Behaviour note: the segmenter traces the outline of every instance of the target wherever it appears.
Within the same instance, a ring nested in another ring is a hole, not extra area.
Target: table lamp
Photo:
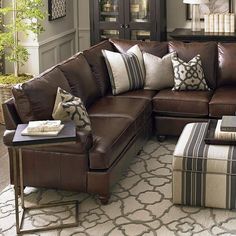
[[[192,31],[199,31],[201,30],[200,17],[200,4],[204,4],[209,3],[209,0],[183,0],[183,3],[188,4],[190,4],[192,7],[192,20],[191,25]]]

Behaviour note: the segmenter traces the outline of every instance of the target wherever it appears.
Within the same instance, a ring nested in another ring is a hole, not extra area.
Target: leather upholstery
[[[91,123],[94,136],[94,146],[90,149],[89,153],[90,169],[105,169],[109,168],[132,138],[133,138],[136,133],[134,123],[130,118],[120,117],[105,117],[99,116],[101,117],[91,117]]]
[[[173,41],[169,43],[169,51],[172,52],[174,51],[177,52],[178,57],[187,62],[191,60],[192,58],[198,54],[200,54],[201,59],[204,72],[208,86],[212,89],[216,89],[216,81],[217,49],[217,44],[214,42],[203,42],[185,43],[178,41]]]
[[[120,95],[116,97],[134,98],[140,99],[140,98],[149,100],[150,102],[155,95],[156,95],[157,91],[153,90],[149,90],[139,89],[141,90],[137,90],[126,92],[127,93],[118,94]],[[107,97],[115,97],[111,94],[108,94]]]
[[[87,180],[86,176],[88,169],[88,158],[87,154],[73,154],[69,152],[61,154],[59,151],[55,152],[51,152],[39,150],[22,149],[23,164],[24,182],[24,186],[40,187],[53,188],[69,190],[74,191],[80,191],[85,192],[87,187]]]
[[[126,52],[129,48],[137,44],[138,44],[141,50],[148,53],[152,54],[159,57],[162,57],[168,53],[168,44],[167,42],[163,42],[153,41],[149,42],[134,40],[130,41],[132,40],[114,39],[110,39],[110,40],[117,50],[122,53]]]
[[[110,82],[101,49],[124,51],[138,43],[141,49],[160,57],[168,53],[168,43],[118,40],[111,40],[111,42],[105,41],[73,57],[42,74],[37,78],[18,88],[14,88],[13,92],[16,99],[16,104],[13,99],[3,105],[4,114],[7,129],[13,130],[5,135],[4,141],[8,146],[17,124],[34,119],[48,119],[51,115],[57,88],[58,86],[81,97],[87,106],[92,125],[92,133],[78,132],[78,140],[77,144],[53,145],[49,147],[23,148],[24,184],[28,186],[56,188],[90,192],[100,194],[103,198],[109,196],[109,188],[119,177],[123,169],[127,164],[139,151],[152,130],[152,124],[155,123],[155,133],[159,135],[179,135],[186,123],[207,121],[210,117],[220,117],[228,114],[233,115],[236,109],[235,95],[236,90],[234,74],[234,67],[235,53],[233,44],[219,44],[219,60],[220,64],[218,89],[214,90],[216,86],[217,56],[217,48],[216,43],[209,42],[205,43],[193,43],[169,42],[169,51],[176,51],[181,59],[188,61],[199,53],[202,59],[205,74],[212,91],[175,92],[167,89],[161,91],[139,90],[125,93],[115,96],[111,96]],[[12,168],[12,149],[9,147],[10,163]],[[226,84],[231,86],[220,86]]]
[[[183,117],[178,117],[160,116],[155,116],[154,121],[155,129],[155,133],[160,136],[164,136],[168,135],[175,136],[179,136],[182,132],[186,124],[191,123],[204,122],[208,122],[208,117],[202,118]]]
[[[21,121],[15,106],[15,102],[13,98],[10,99],[6,101],[2,104],[3,112],[5,119],[5,123],[6,129],[11,130],[12,130],[16,129],[17,125],[21,123]]]
[[[211,98],[213,92],[207,91],[173,91],[170,89],[166,89],[161,91],[153,98],[153,111],[159,115],[179,117],[207,117],[208,115],[208,104]]]
[[[12,143],[15,133],[15,130],[5,130],[3,137],[3,142],[6,146],[10,146],[14,145]]]
[[[75,96],[80,97],[86,107],[90,106],[94,101],[101,97],[101,92],[94,78],[94,76],[87,62],[82,53],[80,53],[77,57],[73,57],[69,59],[60,65],[59,64],[59,68],[63,73],[67,79],[71,89],[72,94]]]
[[[145,99],[137,99],[122,97],[116,96],[118,97],[104,97],[100,99],[96,102],[88,109],[88,113],[90,117],[125,117],[134,120],[138,117],[143,113],[147,112],[147,116],[148,118],[151,114],[151,102]],[[146,110],[149,106],[150,110]]]
[[[66,91],[71,92],[70,87],[65,77],[61,71],[57,67],[32,80],[28,82],[22,84],[22,86],[17,88],[13,88],[13,92],[16,102],[17,110],[24,124],[31,120],[39,120],[52,119],[52,113],[55,101],[56,94],[57,92],[57,88],[60,87]]]
[[[227,86],[231,85],[236,86],[236,75],[235,71],[236,65],[236,44],[234,43],[219,43],[218,46],[218,58],[219,62],[218,73],[218,78],[217,83],[218,87]]]
[[[217,89],[214,94],[209,104],[209,113],[210,117],[220,118],[224,115],[235,115],[236,109],[236,86],[234,87],[228,86],[226,87],[222,87]]]
[[[106,95],[107,91],[111,89],[110,81],[107,69],[103,55],[101,51],[102,49],[112,51],[114,51],[114,48],[111,43],[107,40],[106,40],[92,47],[87,50],[83,51],[83,55],[84,55],[91,68],[92,72],[93,72],[98,85],[101,90],[102,95]]]

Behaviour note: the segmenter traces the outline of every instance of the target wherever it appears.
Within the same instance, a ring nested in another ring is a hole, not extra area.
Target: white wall
[[[20,68],[21,72],[28,73],[36,75],[56,64],[62,61],[75,54],[78,48],[77,30],[78,30],[76,23],[78,18],[78,11],[77,2],[80,0],[67,0],[66,4],[66,11],[67,13],[65,17],[52,21],[48,21],[48,16],[44,19],[43,25],[45,32],[34,38],[33,36],[26,38],[21,38],[21,42],[28,50],[30,54],[28,62],[24,66]],[[46,13],[48,10],[48,0],[44,0],[45,5],[44,10]],[[12,71],[12,67],[7,63],[7,72]]]

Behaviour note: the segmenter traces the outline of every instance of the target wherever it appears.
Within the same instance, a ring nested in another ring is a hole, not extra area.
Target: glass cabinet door
[[[156,18],[155,14],[156,0],[125,0],[125,8],[126,12],[125,17],[125,37],[130,39],[135,40],[149,41],[155,37],[156,25]]]
[[[119,20],[119,0],[99,0],[100,15],[99,18],[100,22],[118,22]]]
[[[130,0],[130,21],[133,22],[150,22],[150,0]]]

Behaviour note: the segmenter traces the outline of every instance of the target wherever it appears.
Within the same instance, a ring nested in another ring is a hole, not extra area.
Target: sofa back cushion
[[[77,97],[81,98],[85,106],[85,107],[89,107],[97,98],[101,97],[101,92],[97,84],[93,74],[90,67],[87,62],[82,53],[81,53],[74,57],[71,58],[59,65],[60,70],[62,71],[68,81],[69,84],[71,89],[72,94]]]
[[[180,59],[181,59],[186,62],[188,62],[194,57],[198,54],[200,54],[202,65],[204,72],[207,84],[211,89],[215,89],[216,87],[216,81],[217,49],[217,44],[214,42],[205,42],[201,43],[199,42],[189,43],[185,43],[177,41],[173,41],[169,42],[169,51],[171,52],[175,51]]]
[[[106,40],[84,51],[83,54],[91,68],[92,71],[103,96],[107,93],[108,90],[111,90],[111,88],[109,76],[105,62],[105,60],[102,53],[102,50],[114,51],[114,48],[111,43],[107,40]]]
[[[236,65],[236,43],[219,43],[218,46],[218,59],[219,63],[218,74],[218,78],[217,85],[218,87],[236,85],[236,75],[235,71]]]
[[[58,86],[69,92],[71,92],[69,84],[63,73],[56,67],[54,67],[37,77],[27,82],[17,86],[13,88],[13,95],[15,99],[16,107],[18,113],[23,123],[27,123],[31,120],[39,120],[52,119],[52,113],[55,101]]]
[[[163,42],[153,41],[149,42],[134,40],[113,39],[110,39],[110,41],[115,47],[119,52],[124,53],[130,48],[135,45],[137,44],[140,47],[141,51],[149,53],[156,56],[161,57],[165,56],[168,52],[168,44],[167,42]]]

